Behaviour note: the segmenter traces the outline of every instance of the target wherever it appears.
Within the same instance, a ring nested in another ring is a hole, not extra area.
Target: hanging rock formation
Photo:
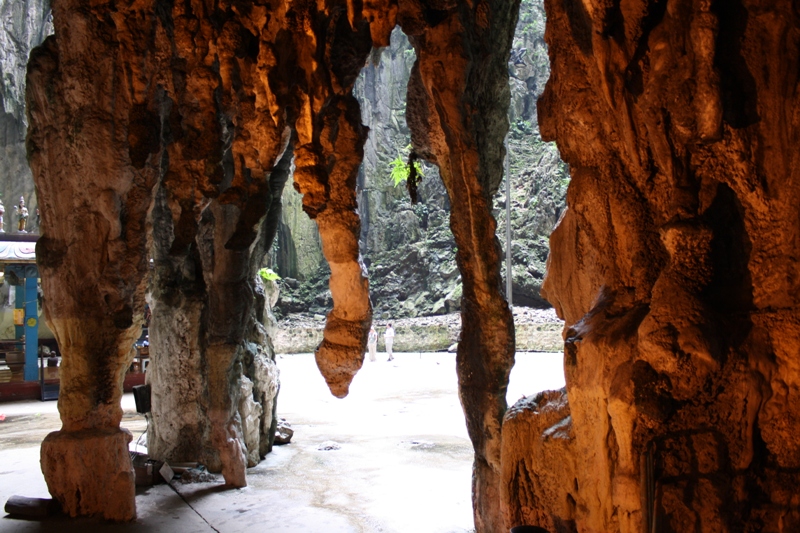
[[[350,88],[371,47],[367,23],[350,27],[345,4],[316,7],[303,2],[270,10],[263,6],[209,6],[198,2],[177,3],[169,9],[159,2],[111,4],[98,1],[89,8],[67,0],[54,5],[55,35],[33,54],[29,72],[29,148],[36,184],[42,195],[43,236],[37,251],[48,296],[44,307],[63,351],[62,430],[49,436],[42,448],[42,466],[51,491],[71,515],[101,514],[116,521],[134,518],[133,477],[125,443],[131,436],[119,428],[121,383],[140,329],[148,269],[149,227],[153,232],[154,282],[155,350],[164,349],[154,373],[155,401],[161,411],[179,405],[188,415],[183,427],[169,428],[169,418],[156,431],[174,445],[191,429],[186,449],[161,451],[169,456],[196,454],[221,470],[229,485],[244,486],[248,436],[242,434],[241,410],[253,412],[240,397],[242,376],[275,376],[263,363],[265,334],[253,309],[255,268],[275,234],[276,209],[289,164],[274,172],[292,139],[296,139],[296,182],[305,195],[306,210],[318,219],[333,273],[331,283],[335,305],[318,361],[335,394],[342,396],[361,362],[371,315],[366,282],[358,258],[354,182],[365,135]],[[274,386],[253,380],[263,415],[272,417]],[[90,467],[71,464],[90,456],[101,460]],[[272,439],[258,443],[258,455],[268,452]],[[181,390],[192,394],[178,400]]]
[[[354,92],[362,108],[362,122],[370,128],[357,184],[361,229],[361,250],[369,270],[370,294],[376,317],[391,320],[459,312],[462,290],[455,254],[456,246],[448,224],[451,203],[436,166],[422,162],[424,177],[418,188],[420,202],[412,204],[404,182],[395,185],[391,176],[397,157],[406,162],[410,148],[410,131],[405,119],[407,86],[417,54],[400,27],[394,28],[388,47],[374,50],[357,80]],[[548,239],[565,205],[569,175],[567,166],[559,159],[555,143],[544,143],[540,137],[535,105],[551,72],[544,37],[544,0],[522,0],[508,67],[511,97],[509,109],[510,132],[507,138],[510,162],[514,306],[551,307],[539,294],[549,248]],[[325,314],[329,306],[328,275],[314,223],[302,214],[300,195],[288,187],[284,192],[285,209],[277,243],[270,253],[272,266],[284,279],[278,309],[283,314]],[[500,244],[505,248],[505,187],[500,187],[494,199]]]
[[[505,422],[503,460],[506,526],[532,522],[554,531],[639,532],[800,531],[800,508],[795,492],[800,483],[800,373],[798,369],[798,211],[800,176],[795,160],[800,133],[797,66],[800,60],[800,13],[795,2],[609,2],[547,0],[548,40],[553,72],[539,106],[543,137],[556,140],[572,171],[567,211],[553,237],[545,294],[566,320],[566,397],[556,393],[512,410]],[[529,456],[520,457],[522,447],[533,449]]]
[[[509,97],[507,64],[518,2],[369,2],[122,2],[60,0],[54,4],[55,35],[33,54],[28,72],[29,151],[42,206],[43,234],[37,248],[46,294],[45,309],[63,352],[61,430],[48,436],[42,448],[42,466],[51,491],[71,515],[99,514],[118,521],[135,517],[132,471],[125,446],[131,435],[119,428],[121,383],[141,327],[150,253],[152,258],[154,449],[168,458],[200,457],[222,472],[228,485],[244,486],[246,465],[269,451],[276,382],[270,366],[264,300],[254,281],[256,266],[273,239],[293,146],[295,188],[303,195],[303,210],[319,224],[323,252],[330,266],[333,306],[315,359],[333,394],[342,397],[361,365],[372,312],[358,242],[360,232],[355,187],[367,132],[351,89],[372,47],[385,46],[398,22],[413,41],[418,57],[409,87],[409,122],[415,152],[438,165],[453,206],[451,221],[463,283],[463,332],[458,354],[460,393],[475,451],[475,510],[478,532],[497,531],[500,526],[500,427],[514,348],[513,320],[500,290],[500,252],[490,205],[501,179]],[[187,416],[166,416],[173,408]]]
[[[409,82],[407,119],[411,130],[414,150],[422,157],[437,164],[452,205],[450,223],[458,248],[456,257],[462,277],[463,293],[461,308],[463,329],[457,352],[459,392],[475,453],[473,483],[475,528],[480,532],[501,531],[503,522],[499,510],[501,421],[506,408],[506,390],[509,373],[514,361],[514,329],[512,315],[501,289],[500,265],[501,251],[495,232],[496,224],[491,212],[492,197],[501,182],[504,156],[503,140],[508,130],[509,93],[507,63],[517,15],[518,1],[468,2],[437,2],[436,24],[424,24],[434,15],[413,3],[403,4],[398,16],[401,26],[412,38],[418,57]]]

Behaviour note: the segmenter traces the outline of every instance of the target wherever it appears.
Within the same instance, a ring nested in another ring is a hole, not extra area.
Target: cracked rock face
[[[527,428],[507,420],[508,437],[533,450],[532,457],[511,457],[503,469],[518,480],[535,473],[535,482],[519,484],[517,495],[509,495],[508,526],[523,518],[548,529],[588,531],[788,531],[800,528],[797,504],[781,487],[800,486],[798,432],[798,246],[797,238],[798,169],[793,163],[798,132],[796,88],[800,41],[800,17],[793,2],[773,2],[767,7],[745,2],[694,3],[630,2],[615,5],[592,1],[546,3],[552,74],[539,107],[542,136],[556,141],[573,174],[568,194],[568,209],[553,236],[545,294],[566,320],[565,364],[571,431],[559,445],[547,433],[546,410],[557,410],[556,399],[542,398],[544,405],[526,408]]]

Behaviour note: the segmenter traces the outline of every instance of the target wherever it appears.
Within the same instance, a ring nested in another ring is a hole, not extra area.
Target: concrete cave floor
[[[394,362],[386,362],[386,354],[379,353],[377,362],[366,361],[352,384],[350,396],[338,401],[328,391],[311,354],[278,356],[282,385],[277,413],[291,423],[295,432],[291,444],[276,447],[258,466],[247,470],[248,488],[227,490],[219,483],[183,484],[176,479],[171,486],[136,487],[137,521],[127,524],[110,524],[94,519],[71,520],[61,515],[40,521],[19,520],[0,513],[0,532],[142,531],[157,532],[340,532],[457,533],[473,531],[470,489],[472,452],[456,390],[455,355],[446,353],[396,353]],[[4,505],[10,496],[49,497],[39,466],[39,445],[46,434],[61,427],[55,402],[32,402],[0,403],[0,413],[6,417],[0,424],[0,501]],[[522,396],[564,386],[562,354],[518,353],[509,388],[509,406]],[[124,417],[122,424],[134,434],[133,446],[147,426],[144,417],[136,413],[131,393],[123,398]],[[332,440],[341,448],[324,452],[320,446]]]

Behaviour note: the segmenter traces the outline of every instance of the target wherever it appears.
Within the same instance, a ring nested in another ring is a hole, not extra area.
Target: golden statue
[[[22,233],[26,232],[26,227],[28,216],[28,210],[25,204],[24,198],[21,195],[18,205],[14,207],[18,216],[18,231]]]

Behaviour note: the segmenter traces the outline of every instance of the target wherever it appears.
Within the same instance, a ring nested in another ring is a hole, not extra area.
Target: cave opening
[[[502,288],[503,256],[493,198],[502,182],[511,85],[538,91],[539,83],[523,72],[536,47],[514,44],[520,0],[338,0],[266,2],[53,1],[53,34],[26,58],[27,142],[21,141],[20,72],[6,74],[12,53],[2,55],[3,136],[17,146],[2,161],[5,170],[28,158],[35,182],[42,234],[36,245],[46,316],[62,353],[61,429],[46,436],[38,453],[49,492],[67,514],[131,522],[136,516],[135,484],[120,400],[149,292],[152,314],[153,449],[166,442],[164,457],[199,456],[233,488],[247,484],[247,469],[273,446],[278,381],[267,306],[277,296],[257,271],[278,223],[276,214],[291,168],[304,213],[317,220],[322,253],[330,268],[330,301],[313,359],[333,396],[357,395],[370,324],[376,319],[360,255],[359,170],[368,137],[353,87],[372,49],[391,46],[393,29],[400,24],[417,51],[408,84],[406,114],[413,155],[436,166],[447,194],[463,324],[455,356],[458,394],[472,454],[472,510],[476,532],[494,532],[525,524],[561,531],[788,531],[800,528],[798,501],[785,487],[800,486],[798,334],[798,187],[796,155],[800,18],[795,2],[751,3],[546,0],[551,75],[537,104],[541,140],[555,141],[569,168],[568,209],[556,209],[543,291],[564,319],[566,389],[528,397],[508,410],[508,382],[520,338]],[[0,13],[17,23],[42,14],[43,0],[0,0]],[[536,142],[516,142],[514,135],[528,135],[531,101],[511,120],[510,165]],[[518,268],[530,273],[543,249],[536,244],[506,244]],[[397,221],[430,232],[434,216],[412,206]],[[536,190],[507,200],[511,228]],[[197,499],[218,504],[237,492],[208,490]],[[411,290],[403,292],[389,318],[416,304]],[[304,502],[299,514],[311,515],[331,501]],[[37,32],[2,40],[10,52]],[[518,281],[509,293],[522,303],[529,286]],[[360,397],[379,414],[382,402]],[[419,438],[412,453],[431,452]],[[315,468],[313,461],[299,469],[298,479]],[[335,481],[325,493],[341,499]],[[422,263],[419,250],[406,261]]]

